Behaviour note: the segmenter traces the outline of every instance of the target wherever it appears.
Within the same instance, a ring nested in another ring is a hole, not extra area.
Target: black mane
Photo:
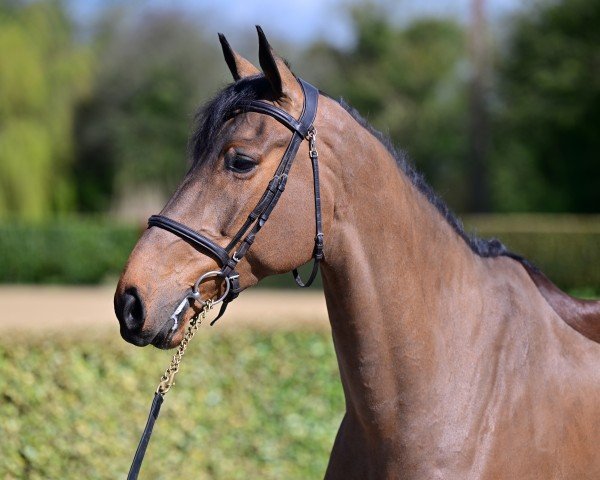
[[[195,128],[190,139],[189,149],[193,166],[197,165],[208,157],[204,154],[209,147],[214,144],[222,124],[238,112],[242,112],[252,100],[268,99],[271,94],[270,86],[263,76],[257,76],[240,80],[227,86],[201,108],[195,116]],[[375,129],[352,107],[341,98],[338,103],[364,128],[386,147],[390,154],[394,157],[399,168],[408,178],[411,182],[436,208],[453,229],[469,246],[474,253],[482,257],[492,257],[507,256],[528,264],[523,258],[511,252],[497,239],[485,240],[466,232],[462,223],[439,196],[432,189],[421,174],[416,171],[405,152],[401,150],[397,151],[389,138]]]
[[[483,239],[466,232],[461,221],[449,208],[426,181],[423,175],[414,168],[406,152],[402,150],[396,150],[390,138],[374,128],[360,115],[358,111],[341,99],[337,102],[365,129],[375,137],[388,151],[395,159],[398,166],[411,182],[428,200],[439,212],[455,231],[469,246],[473,252],[482,257],[488,257],[509,256],[518,260],[523,260],[519,256],[511,252],[497,239]]]

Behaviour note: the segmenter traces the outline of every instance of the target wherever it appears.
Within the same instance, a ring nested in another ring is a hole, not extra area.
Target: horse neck
[[[481,292],[483,259],[475,255],[437,210],[400,170],[392,156],[378,140],[348,117],[329,146],[339,160],[335,182],[335,219],[327,236],[326,262],[323,267],[324,288],[347,405],[347,412],[375,429],[394,428],[386,414],[397,414],[399,397],[403,405],[422,400],[419,396],[431,389],[440,362],[446,364],[456,346],[452,339],[466,335],[473,327],[469,310],[482,306],[477,299]]]

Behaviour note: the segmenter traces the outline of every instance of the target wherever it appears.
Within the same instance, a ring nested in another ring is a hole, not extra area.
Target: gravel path
[[[34,332],[59,331],[66,328],[97,332],[111,329],[118,333],[118,324],[113,311],[113,299],[114,289],[110,287],[17,286],[0,286],[0,331],[3,336],[14,332]],[[320,329],[329,329],[324,298],[321,291],[309,291],[249,290],[241,294],[239,298],[230,305],[226,314],[216,325],[220,328],[234,328],[242,326],[263,329],[290,329],[297,328]]]

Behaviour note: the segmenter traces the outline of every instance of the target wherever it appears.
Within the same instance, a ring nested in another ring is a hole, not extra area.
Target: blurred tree
[[[501,59],[499,72],[500,102],[495,117],[495,147],[492,179],[495,208],[502,211],[600,212],[600,136],[598,130],[600,122],[600,3],[596,0],[547,0],[537,2],[514,18],[506,50]]]
[[[335,96],[342,96],[375,126],[390,135],[395,144],[406,150],[419,168],[433,185],[455,208],[464,209],[468,202],[468,190],[463,186],[469,177],[466,170],[467,142],[467,77],[468,69],[465,32],[456,22],[445,19],[418,19],[403,27],[392,24],[386,12],[369,3],[352,11],[357,43],[349,50],[340,50],[324,44],[316,45],[307,54],[312,64],[321,68],[313,75],[320,86]]]
[[[114,10],[108,13],[97,32],[98,65],[93,95],[82,105],[79,113],[77,178],[80,206],[85,211],[107,210],[116,197],[132,202],[141,185],[165,193],[172,190],[186,170],[186,144],[193,114],[200,101],[212,93],[223,79],[226,70],[218,56],[218,44],[214,39],[209,43],[204,40],[198,27],[180,13],[168,11],[156,11],[135,19]]]
[[[469,98],[469,117],[468,121],[469,129],[468,142],[469,146],[467,156],[468,168],[470,172],[468,184],[470,201],[468,207],[470,211],[481,212],[489,211],[490,207],[489,176],[488,168],[489,156],[489,96],[489,83],[490,78],[489,65],[490,52],[485,14],[485,0],[471,0],[471,17],[469,29],[469,46],[470,74],[468,94]]]
[[[89,58],[86,51],[74,43],[72,26],[59,2],[24,2],[13,1],[0,3],[0,108],[0,217],[20,217],[37,220],[50,213],[64,211],[74,208],[74,197],[70,167],[73,155],[72,131],[74,106],[89,84]]]

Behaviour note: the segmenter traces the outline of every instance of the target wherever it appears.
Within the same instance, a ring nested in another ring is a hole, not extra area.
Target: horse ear
[[[221,33],[219,33],[219,39],[221,44],[224,57],[226,62],[233,77],[234,81],[251,76],[258,75],[260,72],[254,65],[234,51],[231,47],[225,36]]]
[[[275,93],[279,97],[286,97],[294,102],[298,100],[302,103],[303,95],[299,84],[295,76],[289,68],[284,60],[274,52],[267,39],[261,27],[257,25],[256,27],[259,39],[259,62],[265,76],[271,85]]]

